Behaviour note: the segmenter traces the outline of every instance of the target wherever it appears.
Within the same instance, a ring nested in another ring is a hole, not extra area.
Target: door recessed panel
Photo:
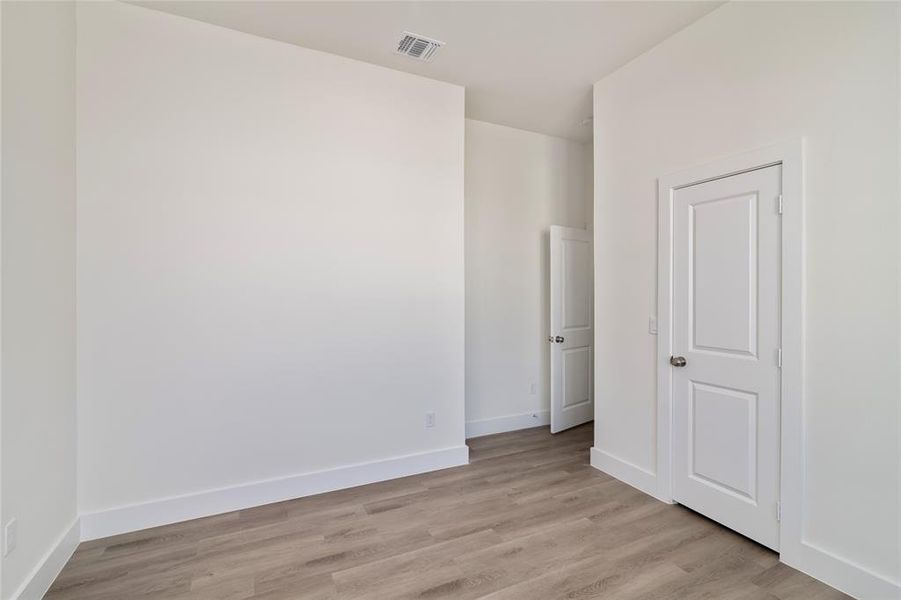
[[[564,373],[563,384],[563,407],[566,408],[590,402],[591,380],[591,354],[590,347],[567,349],[562,352],[562,364]]]
[[[708,200],[693,204],[690,208],[689,232],[690,324],[691,350],[722,352],[750,357],[757,356],[757,193]]]
[[[695,479],[751,501],[756,501],[757,453],[757,394],[689,381],[689,476]]]
[[[585,275],[590,272],[592,267],[591,244],[584,241],[563,239],[562,243],[563,299],[563,329],[584,328],[591,327],[591,278]]]

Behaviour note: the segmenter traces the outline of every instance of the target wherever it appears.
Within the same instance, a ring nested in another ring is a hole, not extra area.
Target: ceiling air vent
[[[444,42],[435,40],[416,34],[408,32],[404,32],[397,46],[396,52],[418,60],[428,62],[433,58],[439,48],[443,46]]]

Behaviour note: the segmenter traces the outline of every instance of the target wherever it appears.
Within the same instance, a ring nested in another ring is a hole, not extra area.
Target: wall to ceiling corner
[[[467,462],[464,428],[464,261],[463,248],[464,90],[460,87],[127,4],[86,2],[78,4],[78,300],[79,496],[86,539]],[[427,413],[435,413],[434,427],[426,427]]]
[[[551,224],[590,229],[592,220],[591,145],[570,140],[474,120],[466,120],[466,416],[468,437],[549,424],[549,309],[548,232]]]
[[[899,5],[895,3],[728,3],[595,84],[596,449],[617,463],[619,476],[638,485],[656,477],[656,338],[647,333],[648,316],[656,314],[656,178],[675,171],[778,142],[802,137],[806,140],[805,351],[804,397],[783,400],[802,403],[804,414],[804,523],[799,553],[783,556],[790,564],[861,598],[889,598],[901,593],[899,401],[899,235]]]
[[[2,559],[2,598],[41,598],[79,541],[76,495],[75,222],[75,5],[67,2],[1,2],[0,6],[2,95],[0,114],[0,219],[2,223],[0,272],[2,292],[0,316],[0,415],[2,447],[0,451],[0,529],[15,519],[17,547]]]

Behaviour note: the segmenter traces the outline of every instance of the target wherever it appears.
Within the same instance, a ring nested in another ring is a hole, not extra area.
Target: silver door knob
[[[556,336],[555,338],[555,342],[558,343],[563,343],[564,341],[564,337],[560,336]]]
[[[671,356],[669,363],[674,367],[685,367],[687,363],[686,359],[681,356]]]

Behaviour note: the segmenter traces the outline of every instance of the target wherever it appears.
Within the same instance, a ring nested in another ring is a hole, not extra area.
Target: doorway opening
[[[550,347],[550,426],[553,434],[587,422],[594,419],[593,366],[593,335],[594,318],[593,295],[593,236],[591,231],[559,226],[550,226],[550,313],[549,317],[550,333],[548,340]]]
[[[658,262],[658,498],[683,504],[781,553],[791,552],[800,530],[801,457],[802,229],[803,216],[801,171],[802,145],[800,141],[773,146],[666,176],[659,181]]]

